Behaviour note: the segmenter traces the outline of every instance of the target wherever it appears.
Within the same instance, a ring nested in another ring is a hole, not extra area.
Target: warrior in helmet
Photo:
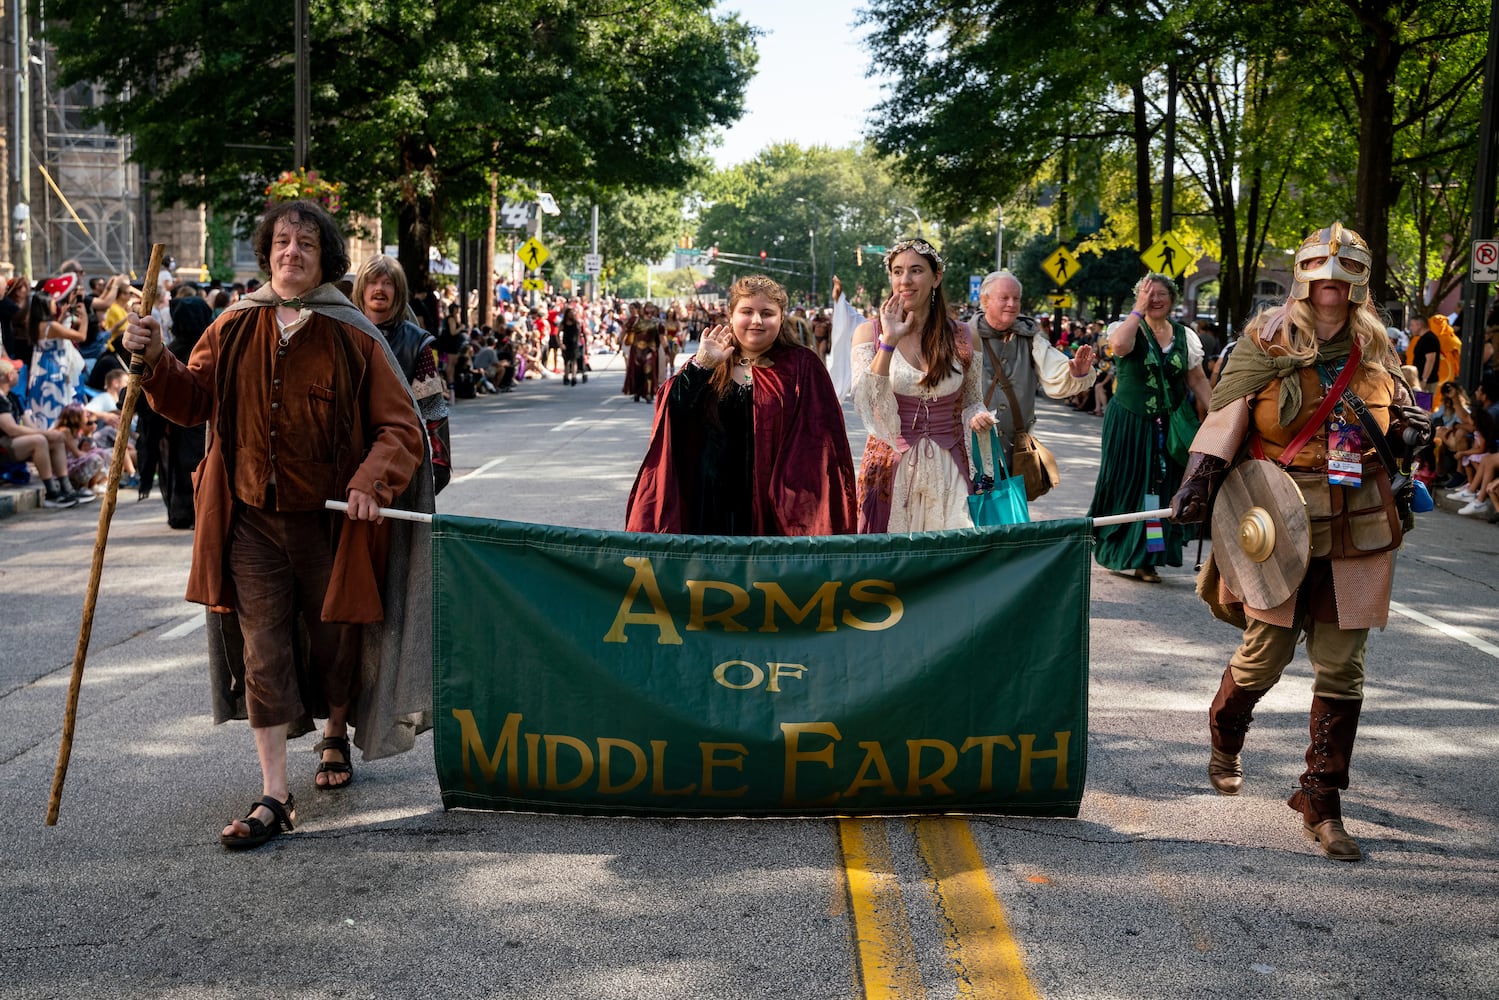
[[[1288,804],[1302,816],[1303,830],[1330,859],[1352,861],[1363,855],[1343,826],[1339,792],[1349,787],[1349,765],[1362,704],[1365,648],[1369,630],[1387,624],[1394,555],[1406,526],[1391,487],[1390,455],[1430,439],[1430,415],[1415,405],[1369,292],[1370,248],[1360,235],[1336,223],[1307,237],[1296,254],[1294,282],[1286,303],[1256,315],[1240,338],[1211,397],[1210,412],[1194,439],[1182,487],[1171,502],[1176,521],[1202,521],[1217,487],[1236,464],[1266,458],[1288,474],[1305,499],[1310,523],[1310,556],[1304,576],[1276,607],[1259,607],[1248,592],[1264,593],[1249,577],[1255,566],[1280,565],[1265,552],[1233,569],[1241,594],[1210,563],[1198,589],[1217,615],[1243,627],[1243,640],[1229,661],[1209,711],[1211,784],[1219,794],[1238,795],[1244,779],[1240,756],[1255,704],[1279,680],[1303,633],[1314,673],[1306,767]],[[1236,539],[1216,536],[1215,562],[1229,562]]]

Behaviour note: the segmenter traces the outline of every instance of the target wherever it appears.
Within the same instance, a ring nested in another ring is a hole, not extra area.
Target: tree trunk
[[[435,149],[417,137],[406,137],[401,142],[404,175],[401,184],[398,208],[398,259],[404,269],[412,296],[429,285],[430,279],[429,250],[433,241],[433,221],[435,217]]]
[[[1133,100],[1133,113],[1137,198],[1137,224],[1139,232],[1139,248],[1142,253],[1154,244],[1152,200],[1153,192],[1150,147],[1150,129],[1143,80],[1137,78],[1131,85]]]
[[[1404,50],[1395,40],[1396,26],[1392,23],[1388,3],[1364,6],[1365,44],[1360,54],[1361,93],[1360,98],[1359,152],[1355,200],[1355,228],[1368,242],[1372,256],[1370,284],[1374,303],[1381,306],[1388,300],[1389,207],[1396,201],[1399,186],[1392,174],[1396,70]],[[1329,225],[1334,219],[1317,221],[1318,226]]]

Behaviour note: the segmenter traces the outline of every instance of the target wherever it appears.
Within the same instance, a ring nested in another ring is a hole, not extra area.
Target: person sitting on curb
[[[19,396],[13,392],[18,380],[16,367],[8,359],[0,359],[0,463],[31,461],[44,485],[43,507],[56,509],[76,507],[81,501],[68,483],[65,432],[54,429],[38,429],[24,421],[24,408]]]

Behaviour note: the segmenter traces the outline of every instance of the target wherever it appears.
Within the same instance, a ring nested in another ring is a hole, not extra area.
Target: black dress
[[[685,513],[696,534],[746,535],[753,533],[754,447],[752,386],[736,381],[726,396],[720,398],[711,384],[712,372],[690,362],[671,380],[666,401],[673,424],[681,426],[693,421],[703,428],[703,444],[698,457],[698,488]]]

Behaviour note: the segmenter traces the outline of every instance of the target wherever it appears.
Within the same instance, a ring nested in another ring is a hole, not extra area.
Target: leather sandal
[[[220,833],[221,845],[231,850],[245,850],[257,848],[284,831],[289,832],[293,831],[294,797],[289,793],[284,803],[268,795],[253,804],[241,822],[249,828],[249,833],[242,835]],[[264,823],[253,815],[260,806],[267,809],[273,814],[273,821],[269,824]]]
[[[321,791],[341,790],[351,784],[353,779],[352,757],[349,739],[345,736],[325,737],[313,748],[320,755],[320,761],[315,773],[315,786]],[[340,783],[317,783],[316,776],[327,773],[331,775],[348,774],[348,779]],[[334,761],[322,760],[321,756],[325,750],[334,750],[342,754],[344,761]]]

